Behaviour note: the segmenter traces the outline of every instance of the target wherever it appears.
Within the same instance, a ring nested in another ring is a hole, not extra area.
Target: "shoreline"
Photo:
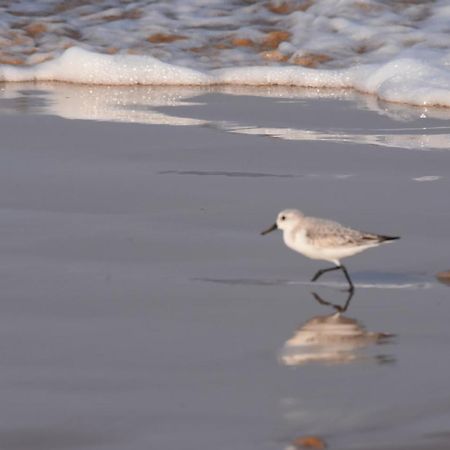
[[[342,69],[314,69],[295,66],[254,66],[216,69],[207,72],[164,62],[150,56],[140,55],[107,55],[88,51],[78,47],[71,47],[56,59],[38,64],[32,67],[0,66],[0,81],[5,82],[30,82],[40,81],[65,82],[88,85],[123,86],[248,86],[281,86],[307,88],[351,89],[366,95],[373,95],[382,101],[397,104],[411,105],[425,108],[430,107],[450,108],[450,80],[446,71],[438,67],[434,67],[419,56],[415,57],[408,54],[387,62],[378,64],[363,64]],[[405,73],[409,74],[407,79],[403,78]]]

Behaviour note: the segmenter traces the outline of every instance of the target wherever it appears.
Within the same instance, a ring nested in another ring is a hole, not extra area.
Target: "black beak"
[[[265,235],[277,229],[277,225],[276,223],[274,224],[269,228],[267,230],[263,231],[259,234],[264,235]]]

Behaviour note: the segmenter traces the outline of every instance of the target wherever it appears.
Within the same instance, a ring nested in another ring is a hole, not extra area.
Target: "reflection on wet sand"
[[[278,87],[263,88],[218,86],[205,88],[192,87],[124,86],[88,86],[60,83],[44,83],[37,84],[30,83],[7,84],[0,88],[0,109],[50,114],[69,119],[93,120],[160,125],[185,126],[203,126],[237,134],[264,136],[286,140],[347,142],[366,145],[419,150],[447,150],[450,146],[450,129],[447,123],[436,125],[427,124],[422,120],[429,119],[448,121],[450,114],[447,108],[413,107],[406,105],[386,104],[371,96],[360,95],[351,91]],[[396,128],[355,128],[351,122],[339,128],[319,127],[308,126],[299,128],[267,126],[255,123],[253,115],[241,120],[211,120],[207,115],[203,118],[189,117],[186,110],[180,111],[176,107],[202,104],[205,103],[204,95],[208,93],[272,98],[277,103],[301,103],[312,100],[339,100],[356,104],[357,109],[370,111],[379,116],[385,116],[400,122],[413,122],[411,126],[406,124]]]
[[[371,346],[388,343],[394,335],[389,333],[373,332],[367,331],[363,325],[355,319],[343,315],[350,305],[354,293],[350,293],[344,305],[333,303],[324,299],[316,293],[312,293],[315,300],[324,305],[330,306],[337,311],[329,315],[313,317],[301,326],[290,339],[285,342],[279,356],[281,363],[287,366],[298,366],[310,363],[343,364],[361,360],[379,363],[386,363],[395,361],[391,356],[379,352],[370,355],[363,352]]]
[[[375,133],[361,132],[355,132],[351,129],[334,131],[335,130],[315,130],[288,128],[279,128],[239,126],[229,127],[228,131],[236,133],[251,135],[271,137],[285,140],[304,141],[315,141],[346,142],[356,144],[417,150],[446,150],[450,145],[450,136],[448,128],[440,129],[441,133],[435,132],[439,129],[429,129],[425,134],[423,129],[417,128],[406,128],[389,132],[386,130],[381,130]]]

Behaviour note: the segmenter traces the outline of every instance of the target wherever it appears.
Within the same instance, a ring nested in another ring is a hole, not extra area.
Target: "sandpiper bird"
[[[330,220],[304,216],[301,211],[294,209],[286,209],[279,213],[275,224],[261,233],[262,236],[278,229],[282,230],[284,242],[291,249],[302,254],[308,258],[329,261],[336,266],[319,270],[310,281],[315,281],[324,273],[335,270],[342,270],[349,284],[349,291],[354,291],[354,286],[347,270],[340,260],[346,257],[352,256],[369,248],[398,239],[398,236],[387,236],[364,232],[352,229]]]

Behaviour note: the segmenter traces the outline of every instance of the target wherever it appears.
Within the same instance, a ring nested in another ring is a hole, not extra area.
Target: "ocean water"
[[[450,106],[450,39],[449,30],[450,7],[445,0],[430,1],[330,0],[278,0],[262,1],[228,0],[223,1],[177,0],[158,2],[104,0],[96,2],[82,1],[3,1],[0,6],[0,81],[64,81],[89,84],[210,85],[214,84],[348,88],[375,95],[386,101],[426,106],[433,105]]]

